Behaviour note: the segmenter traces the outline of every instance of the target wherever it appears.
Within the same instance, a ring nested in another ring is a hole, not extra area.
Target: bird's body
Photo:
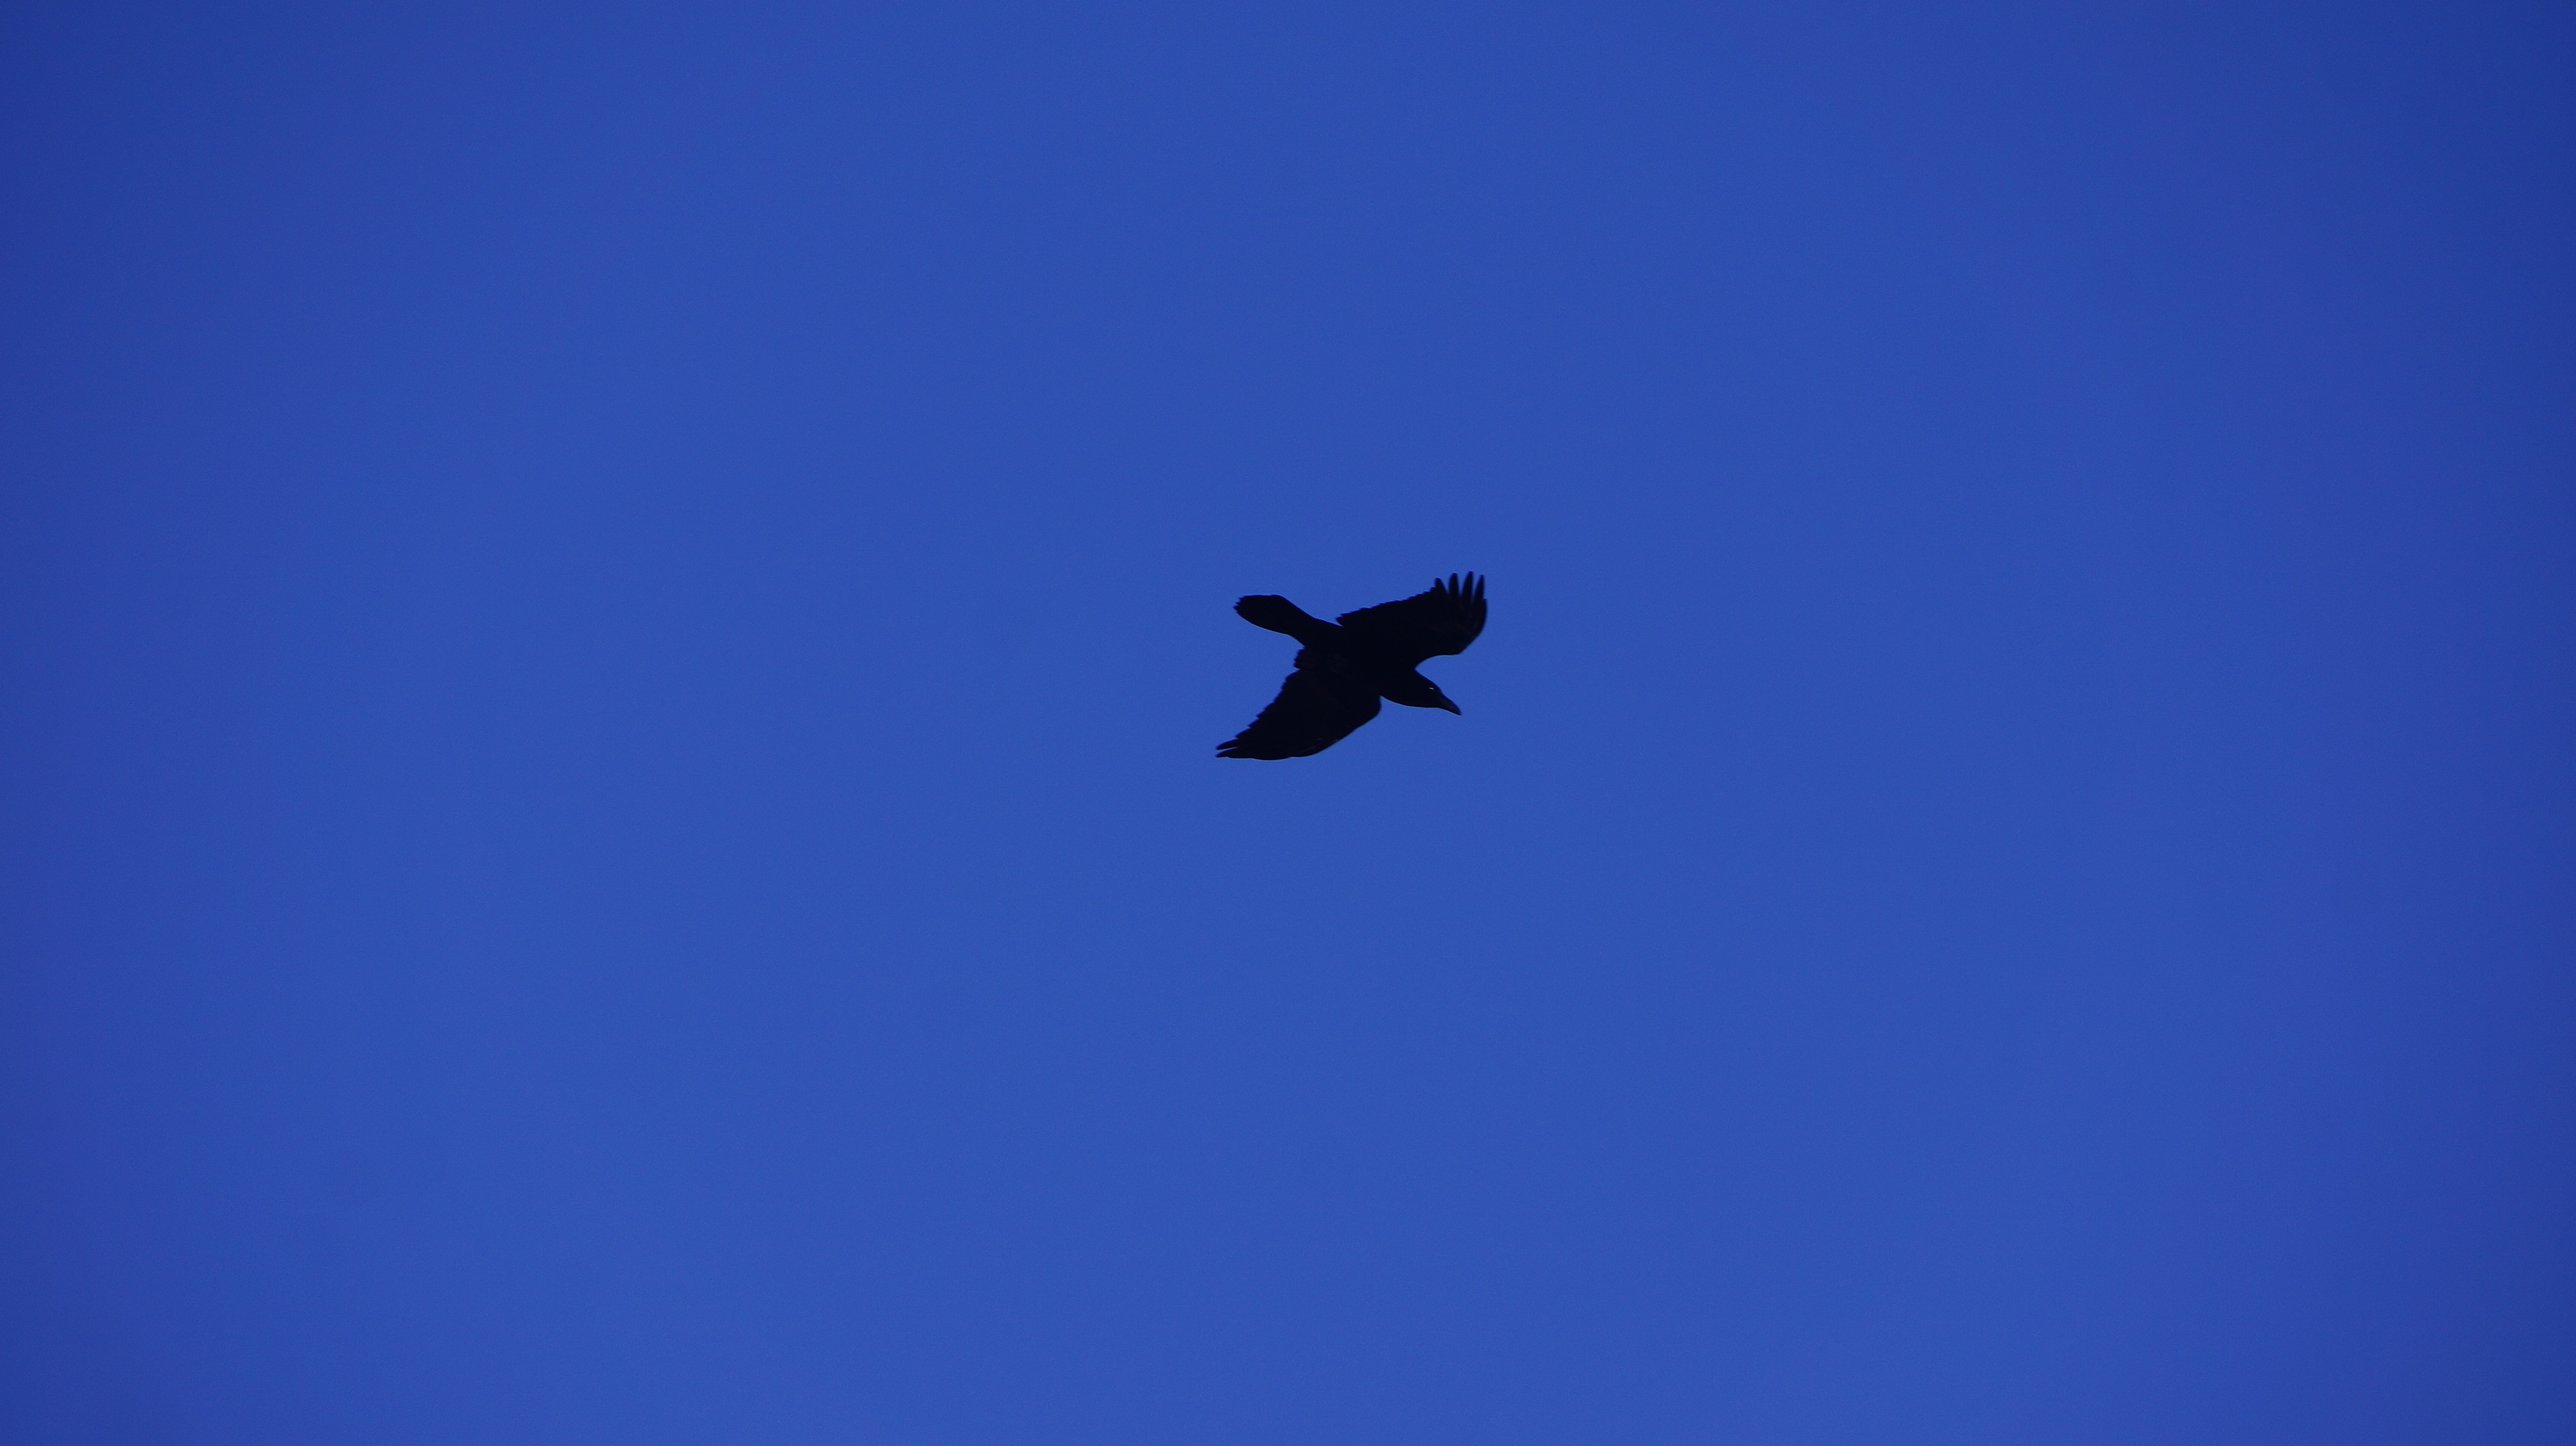
[[[1413,597],[1346,614],[1331,623],[1311,616],[1285,598],[1271,595],[1246,596],[1235,605],[1238,613],[1258,626],[1291,636],[1301,643],[1293,671],[1272,703],[1241,734],[1219,747],[1219,756],[1258,759],[1305,757],[1322,751],[1377,715],[1381,699],[1409,706],[1460,711],[1417,667],[1431,656],[1460,653],[1481,631],[1487,614],[1482,578],[1456,575]]]

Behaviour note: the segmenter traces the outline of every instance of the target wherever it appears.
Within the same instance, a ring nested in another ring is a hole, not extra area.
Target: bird
[[[1479,636],[1486,622],[1485,580],[1471,572],[1434,580],[1431,589],[1411,597],[1344,614],[1329,623],[1308,614],[1282,595],[1246,595],[1235,604],[1235,612],[1257,626],[1293,637],[1301,644],[1291,673],[1272,702],[1241,733],[1217,747],[1219,757],[1267,760],[1307,757],[1322,752],[1376,716],[1382,699],[1409,706],[1462,711],[1417,669],[1429,657],[1460,654]]]

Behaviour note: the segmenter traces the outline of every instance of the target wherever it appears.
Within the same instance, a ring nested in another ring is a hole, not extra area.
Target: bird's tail
[[[1258,626],[1294,637],[1302,643],[1312,643],[1332,626],[1306,613],[1284,597],[1272,594],[1241,597],[1236,606],[1237,614]]]

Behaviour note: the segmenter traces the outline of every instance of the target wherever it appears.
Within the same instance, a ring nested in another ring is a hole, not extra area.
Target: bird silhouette
[[[1272,760],[1310,756],[1331,746],[1379,714],[1381,698],[1412,707],[1461,710],[1416,669],[1430,657],[1462,653],[1484,629],[1487,609],[1483,579],[1471,573],[1434,581],[1432,589],[1408,598],[1348,613],[1329,623],[1309,615],[1281,595],[1246,596],[1234,606],[1240,616],[1260,627],[1291,636],[1301,643],[1293,670],[1274,699],[1245,730],[1217,748],[1220,757]]]

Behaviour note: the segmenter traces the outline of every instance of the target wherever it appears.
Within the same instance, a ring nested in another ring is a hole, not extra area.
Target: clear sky
[[[0,23],[7,172],[0,936],[0,1435],[23,1445],[1930,1446],[2554,1446],[2576,1438],[2576,655],[2569,649],[2576,514],[2576,24],[2564,6],[2472,4],[439,4],[16,5]],[[1217,761],[1294,651],[1229,606],[1274,591],[1329,617],[1473,568],[1492,579],[1483,641],[1427,668],[1464,715],[1398,708],[1316,759]]]

